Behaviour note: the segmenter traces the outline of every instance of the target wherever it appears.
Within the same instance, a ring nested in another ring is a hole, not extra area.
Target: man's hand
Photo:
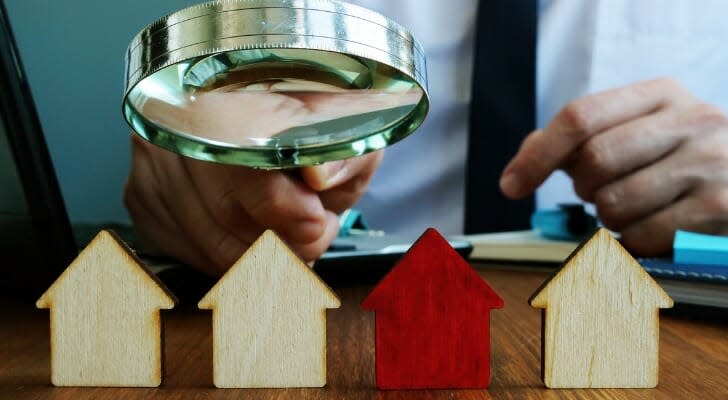
[[[142,240],[161,251],[212,275],[219,275],[225,272],[266,228],[274,229],[305,261],[314,260],[324,252],[338,233],[339,226],[336,214],[353,205],[363,193],[382,157],[382,152],[372,153],[358,158],[324,164],[320,166],[303,168],[299,177],[280,171],[269,171],[209,163],[183,157],[154,146],[132,134],[132,167],[126,184],[124,200]]]
[[[504,170],[501,180],[501,190],[510,198],[521,198],[533,192],[554,170],[561,168],[573,178],[576,193],[583,199],[596,205],[598,216],[606,227],[621,233],[623,244],[640,255],[656,255],[670,250],[675,229],[684,229],[719,234],[728,234],[728,116],[719,108],[703,103],[673,79],[659,79],[639,83],[581,98],[566,106],[544,129],[531,133],[524,141],[519,151]]]

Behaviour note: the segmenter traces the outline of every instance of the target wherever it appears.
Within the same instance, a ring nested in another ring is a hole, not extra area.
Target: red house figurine
[[[383,389],[450,388],[486,388],[490,381],[490,338],[489,313],[491,309],[503,307],[503,301],[437,231],[430,227],[414,244],[398,263],[380,282],[362,303],[362,309],[375,311],[375,333],[376,379],[377,387]]]

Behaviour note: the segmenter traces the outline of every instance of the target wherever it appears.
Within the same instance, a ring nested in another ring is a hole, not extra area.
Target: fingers
[[[252,169],[243,167],[218,165],[185,158],[185,163],[201,197],[201,201],[214,220],[244,242],[251,243],[266,229],[274,229],[303,259],[312,260],[324,252],[338,231],[338,222],[335,217],[326,212],[318,194],[294,176],[281,171],[269,171]]]
[[[338,214],[353,206],[365,192],[368,185],[382,161],[384,152],[378,151],[359,157],[350,159],[331,162],[319,166],[303,168],[301,172],[302,177],[308,186],[318,191],[322,203],[326,209]]]
[[[127,181],[125,187],[124,201],[130,211],[140,208],[144,209],[145,215],[156,221],[159,221],[159,225],[166,228],[169,232],[180,229],[172,216],[164,205],[164,198],[160,191],[160,182],[156,175],[146,148],[149,144],[145,142],[140,138],[133,134],[132,139],[132,157],[131,170]]]
[[[714,116],[703,111],[713,106],[692,107],[691,117],[696,120],[691,133],[680,141],[676,149],[654,162],[630,174],[598,188],[593,197],[600,218],[607,227],[614,230],[620,230],[625,226],[668,205],[689,192],[708,187],[721,187],[728,184],[728,139],[724,130],[728,120],[723,114]]]
[[[135,224],[135,231],[142,243],[150,243],[155,249],[160,251],[165,254],[175,255],[178,259],[203,271],[211,275],[216,275],[218,271],[208,267],[211,263],[209,259],[192,243],[185,239],[184,235],[179,228],[175,225],[170,226],[157,219],[149,212],[150,208],[140,201],[140,197],[128,191],[125,200],[126,205],[131,217]]]
[[[294,243],[288,243],[301,258],[305,261],[312,261],[317,259],[326,251],[338,234],[339,230],[339,223],[337,215],[332,212],[328,211],[326,213],[326,220],[325,229],[322,235],[316,240],[312,242],[304,244]]]
[[[602,187],[595,193],[594,200],[598,215],[603,224],[610,229],[620,231],[627,225],[671,204],[690,190],[694,188],[696,180],[685,163],[691,161],[680,154],[664,159],[622,179]]]
[[[328,222],[326,213],[317,194],[295,177],[286,174],[280,171],[251,170],[239,171],[234,177],[234,182],[238,183],[239,187],[232,195],[257,224],[275,230],[288,241],[292,244],[308,244],[318,240],[325,234]]]
[[[591,138],[575,151],[565,168],[566,172],[573,178],[576,193],[586,201],[594,201],[594,195],[596,190],[621,177],[638,169],[656,162],[665,157],[689,138],[712,132],[720,128],[726,118],[721,110],[714,106],[701,103],[677,109],[671,108],[619,125]]]
[[[212,275],[219,274],[218,270],[211,267],[213,263],[208,256],[177,222],[166,203],[164,196],[161,196],[161,183],[156,175],[144,142],[137,138],[132,139],[132,168],[125,187],[124,202],[135,225],[135,229],[142,242],[167,254],[172,255],[184,262]]]
[[[301,168],[301,175],[304,181],[310,187],[315,191],[322,192],[351,181],[357,181],[366,185],[374,174],[383,159],[383,151],[376,151],[365,155],[353,158],[328,162],[318,166],[308,167]]]
[[[674,129],[672,114],[662,112],[638,119],[610,129],[586,142],[575,152],[564,169],[573,179],[575,191],[584,201],[594,201],[594,195],[596,190],[624,175],[656,161],[675,148],[679,143],[681,139],[689,134],[686,130]]]
[[[517,153],[504,170],[501,180],[501,189],[507,197],[521,198],[532,193],[553,171],[564,165],[574,151],[587,141],[603,131],[639,117],[651,114],[663,108],[691,102],[695,99],[677,83],[669,79],[658,79],[603,92],[577,100],[567,106],[541,131],[537,131],[528,136]]]
[[[219,274],[224,272],[239,258],[250,243],[246,243],[219,224],[202,204],[202,198],[185,166],[181,156],[156,147],[149,147],[148,151],[158,166],[157,171],[161,185],[171,198],[167,198],[164,204],[181,229],[201,250],[211,261],[210,265],[204,266],[195,265],[208,269],[213,268]]]
[[[381,153],[345,162],[327,184],[335,185],[331,190],[318,193],[296,176],[279,171],[268,171],[207,163],[182,157],[135,138],[133,142],[134,159],[127,192],[127,204],[139,231],[161,250],[211,274],[219,275],[232,265],[265,229],[273,229],[306,261],[314,260],[323,253],[338,234],[339,224],[335,213],[324,208],[323,199],[332,204],[334,210],[351,205],[362,192],[381,159]]]
[[[623,244],[635,254],[643,256],[657,256],[667,252],[671,249],[675,230],[679,229],[716,234],[728,234],[728,191],[724,188],[699,191],[645,218],[622,230],[621,235]]]

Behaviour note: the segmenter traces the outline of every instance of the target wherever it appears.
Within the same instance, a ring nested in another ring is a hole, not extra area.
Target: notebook
[[[728,308],[728,266],[674,263],[670,258],[638,258],[637,260],[658,282],[675,301],[679,303]],[[512,263],[539,263],[554,266],[564,261],[580,243],[574,242],[545,239],[536,230],[522,231],[462,236],[457,238],[470,241],[473,246],[470,258],[474,260],[481,260]]]

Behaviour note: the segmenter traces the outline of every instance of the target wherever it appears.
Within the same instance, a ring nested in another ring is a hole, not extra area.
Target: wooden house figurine
[[[103,386],[154,387],[160,385],[162,377],[162,355],[160,309],[171,309],[177,301],[120,239],[110,231],[101,231],[40,298],[35,305],[39,308],[49,308],[51,323],[51,380],[55,386]]]
[[[541,286],[530,299],[530,306],[543,309],[543,350],[542,374],[546,386],[550,388],[647,388],[656,387],[658,379],[659,308],[671,308],[674,302],[607,230],[600,229],[573,252],[558,271]]]
[[[362,303],[362,309],[375,311],[375,342],[376,386],[383,389],[453,388],[486,388],[490,381],[490,331],[489,314],[491,309],[503,307],[503,301],[435,229],[428,229],[384,278],[378,284]]]
[[[199,303],[199,309],[213,309],[213,378],[215,386],[221,388],[286,387],[323,387],[326,382],[326,308],[339,308],[341,302],[319,277],[270,230],[256,240],[251,246]]]

